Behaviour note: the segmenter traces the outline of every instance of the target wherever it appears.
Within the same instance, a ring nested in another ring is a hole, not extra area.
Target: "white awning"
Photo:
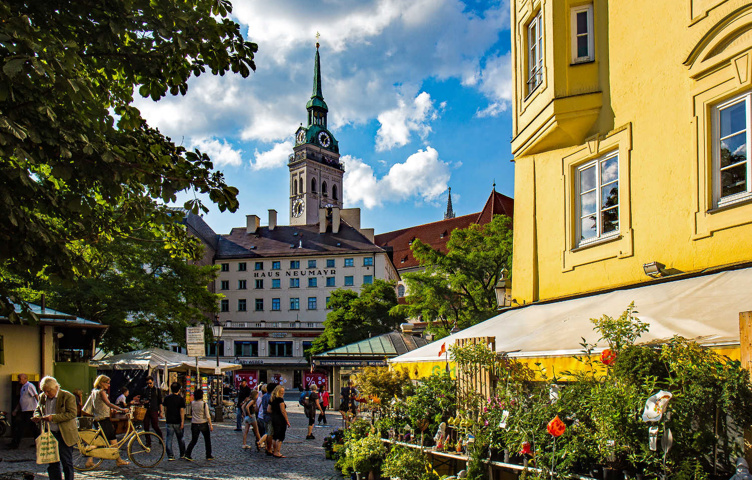
[[[183,354],[157,348],[153,348],[120,354],[89,362],[99,370],[151,370],[155,368],[166,368],[173,371],[196,371],[196,359]],[[199,370],[203,373],[214,374],[217,360],[199,359],[198,364]],[[222,372],[242,369],[242,365],[231,363],[219,362],[219,366]]]
[[[453,345],[456,339],[495,336],[497,352],[504,352],[513,357],[571,356],[583,352],[580,346],[583,336],[588,343],[595,343],[600,337],[593,329],[592,318],[600,318],[603,314],[618,318],[633,300],[638,318],[649,324],[650,330],[640,338],[639,342],[660,341],[679,335],[706,345],[739,345],[739,312],[752,311],[752,267],[632,288],[626,288],[606,293],[548,303],[535,304],[510,310],[479,324],[392,359],[389,363],[422,362],[434,362],[444,360],[438,354],[442,344]],[[600,341],[599,348],[605,348],[605,343]]]

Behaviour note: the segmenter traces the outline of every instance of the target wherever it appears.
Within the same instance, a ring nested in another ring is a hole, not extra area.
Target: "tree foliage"
[[[447,334],[453,326],[463,329],[487,319],[496,314],[497,306],[495,287],[504,269],[511,275],[512,265],[512,240],[511,219],[502,215],[497,215],[486,225],[473,224],[467,228],[454,230],[447,244],[447,252],[443,253],[416,239],[412,245],[413,254],[423,268],[423,272],[407,273],[403,276],[408,288],[407,304],[397,308],[408,317],[419,317],[430,324],[430,330],[442,336]]]
[[[253,56],[258,46],[243,39],[238,25],[227,17],[232,8],[228,0],[188,0],[177,2],[145,0],[117,0],[104,3],[90,0],[0,1],[0,182],[4,187],[0,200],[0,270],[6,273],[0,281],[0,305],[3,313],[17,320],[7,299],[14,288],[42,274],[53,280],[69,281],[98,274],[92,257],[106,254],[107,245],[122,238],[161,237],[172,250],[191,250],[183,231],[164,204],[176,201],[176,193],[188,189],[205,195],[222,210],[237,208],[236,189],[226,184],[221,173],[214,171],[209,157],[197,150],[188,151],[146,124],[132,103],[134,91],[155,101],[168,93],[174,95],[187,93],[189,77],[207,72],[222,75],[229,71],[247,76],[254,67]],[[207,208],[193,199],[184,206],[194,212]]]
[[[199,321],[209,321],[204,312],[215,312],[221,296],[210,292],[206,286],[216,278],[217,266],[198,266],[191,261],[199,258],[178,257],[171,255],[158,240],[148,242],[117,239],[103,250],[94,267],[96,272],[93,276],[77,277],[69,286],[55,285],[47,288],[47,303],[57,309],[108,325],[108,329],[101,343],[102,348],[110,352],[117,353],[151,347],[164,347],[172,341],[183,345],[185,337],[185,327]]]
[[[309,352],[314,355],[335,348],[395,330],[404,320],[404,316],[392,309],[398,304],[395,289],[395,283],[377,279],[372,284],[364,285],[359,294],[351,290],[339,289],[332,292],[328,305],[331,310],[324,323],[324,332],[315,341]]]

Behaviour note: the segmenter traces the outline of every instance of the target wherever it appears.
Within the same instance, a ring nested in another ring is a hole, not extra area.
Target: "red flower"
[[[521,452],[520,450],[520,454],[524,454],[522,455],[528,454],[532,454],[532,451],[530,442],[526,442],[523,442]]]
[[[561,436],[566,430],[566,426],[562,420],[557,415],[554,419],[549,422],[547,426],[547,430],[552,436],[557,437]]]
[[[615,363],[616,357],[616,353],[609,349],[606,349],[602,352],[601,357],[601,361],[604,365],[609,366],[613,365]]]

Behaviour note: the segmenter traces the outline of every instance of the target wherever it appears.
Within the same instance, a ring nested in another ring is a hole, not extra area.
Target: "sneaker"
[[[234,429],[234,431],[239,432],[243,430],[239,428],[235,428],[237,429]]]
[[[182,458],[187,461],[193,462],[191,461],[193,461],[192,457],[188,456],[183,456]]]
[[[315,438],[315,436],[313,435],[307,435],[306,438],[308,440],[314,440]]]
[[[250,445],[244,444],[243,446],[242,444],[242,449],[250,449],[251,447]]]
[[[168,461],[173,461],[176,459],[173,457],[168,457]]]
[[[206,459],[208,461],[214,460],[216,458],[212,456],[207,456]]]

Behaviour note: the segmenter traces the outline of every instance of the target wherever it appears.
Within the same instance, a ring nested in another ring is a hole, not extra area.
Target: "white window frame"
[[[745,201],[752,199],[752,152],[749,151],[752,146],[752,91],[748,91],[713,107],[712,128],[713,195],[715,207],[722,207]],[[721,197],[721,178],[720,155],[720,114],[723,109],[745,102],[746,126],[747,160],[746,159],[747,169],[747,186],[745,191],[724,197]]]
[[[571,43],[572,63],[574,64],[594,61],[594,33],[593,10],[593,4],[582,5],[571,9]],[[577,56],[578,49],[577,44],[578,37],[586,34],[588,41],[587,40],[588,50],[588,55],[581,57]],[[578,34],[577,27],[577,13],[586,12],[587,16],[587,32],[584,34]]]
[[[542,84],[543,74],[543,27],[542,10],[540,10],[527,25],[527,51],[528,55],[527,74],[527,94],[530,95]]]
[[[576,237],[575,248],[580,247],[614,238],[620,235],[622,215],[621,212],[621,164],[619,160],[619,151],[615,150],[597,158],[581,164],[576,167],[575,184],[576,210]],[[611,232],[603,233],[602,216],[602,195],[601,190],[603,186],[601,179],[601,170],[600,165],[616,156],[618,166],[617,181],[619,184],[619,201],[616,206],[619,222],[619,228]],[[580,176],[582,171],[595,165],[596,177],[595,190],[597,191],[596,200],[596,230],[597,234],[593,237],[588,239],[582,239],[582,233],[581,229],[582,221],[582,210],[581,201],[582,193],[580,190],[581,180]]]

